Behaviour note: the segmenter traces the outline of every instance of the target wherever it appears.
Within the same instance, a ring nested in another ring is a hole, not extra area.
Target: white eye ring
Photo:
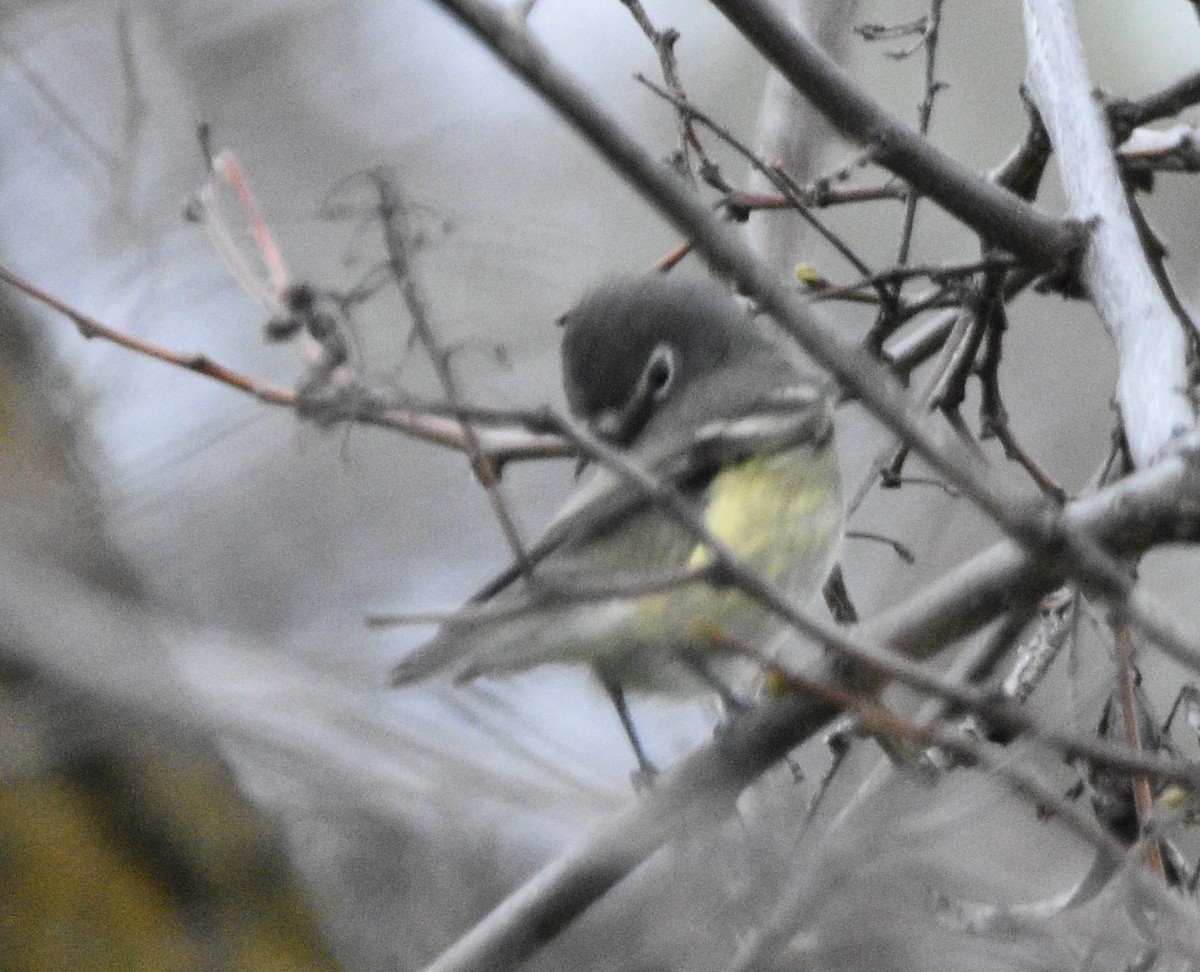
[[[676,370],[676,357],[674,349],[669,344],[660,344],[654,348],[648,360],[643,376],[643,380],[652,400],[661,401],[669,392],[673,384]]]

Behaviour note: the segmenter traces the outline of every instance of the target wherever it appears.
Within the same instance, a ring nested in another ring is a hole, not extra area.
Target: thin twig
[[[901,183],[890,182],[879,185],[836,189],[830,187],[827,180],[820,178],[797,193],[806,206],[817,209],[875,201],[894,200],[906,200],[908,193]],[[743,220],[752,212],[792,209],[794,205],[789,198],[781,194],[756,193],[745,191],[733,191],[721,203],[735,220]],[[772,171],[778,171],[772,166]]]
[[[0,39],[0,51],[23,79],[43,101],[53,115],[95,158],[111,175],[117,172],[121,165],[120,155],[103,144],[88,129],[83,119],[74,113],[40,74],[28,65],[22,53]]]
[[[936,95],[942,87],[936,79],[936,67],[937,47],[940,36],[940,25],[943,0],[930,0],[930,10],[923,23],[922,40],[925,50],[924,96],[919,106],[918,121],[918,133],[923,137],[928,137]],[[918,192],[911,192],[906,202],[896,263],[903,267],[908,261],[915,222],[916,209],[921,196]]]
[[[967,278],[983,271],[1013,268],[1018,265],[1012,257],[996,255],[968,263],[939,265],[895,266],[878,272],[871,277],[838,286],[831,285],[810,290],[808,296],[815,301],[854,293],[866,287],[891,286],[913,279],[926,278],[939,285],[938,298],[942,299],[948,288],[958,284],[961,289]]]
[[[693,249],[691,242],[685,241],[666,254],[654,262],[653,269],[660,272],[665,272],[670,270],[677,266]]]
[[[880,448],[863,478],[851,493],[847,503],[847,516],[854,516],[876,483],[897,487],[902,481],[901,472],[910,452],[909,444],[893,437]],[[947,374],[960,355],[960,350],[969,336],[972,317],[965,305],[956,310],[952,328],[942,343],[937,361],[916,397],[922,408],[928,411],[936,404],[936,396]]]
[[[721,191],[728,192],[730,188],[721,176],[718,166],[711,160],[695,132],[692,123],[693,117],[686,108],[688,99],[679,76],[674,49],[679,37],[678,31],[671,27],[661,31],[654,27],[639,0],[619,0],[627,9],[652,45],[658,57],[663,78],[672,95],[670,100],[675,104],[680,137],[680,152],[684,167],[690,176],[692,172],[689,152],[694,150],[700,161],[700,177]]]
[[[941,410],[949,418],[956,415],[965,398],[967,381],[973,369],[986,327],[985,321],[988,307],[1003,274],[985,274],[985,283],[981,289],[968,292],[962,302],[959,322],[946,345],[939,376],[929,394],[929,408]]]
[[[999,368],[1002,352],[1002,339],[1007,326],[1007,317],[1002,301],[996,296],[986,303],[987,331],[983,354],[976,369],[982,388],[980,405],[981,439],[986,439],[993,436],[999,440],[1008,459],[1021,465],[1039,487],[1054,501],[1061,504],[1066,501],[1066,493],[1041,467],[1021,444],[1011,429],[999,385]]]
[[[748,161],[753,168],[769,181],[799,215],[807,222],[858,272],[867,279],[872,278],[872,272],[847,244],[814,215],[790,182],[781,177],[780,173],[757,156],[752,150],[704,112],[697,109],[684,99],[680,99],[653,83],[643,75],[637,74],[634,78],[659,96],[673,104],[681,112],[704,125]],[[881,290],[879,299],[884,300],[885,296]]]
[[[841,564],[837,563],[833,567],[822,589],[822,595],[831,615],[838,624],[843,625],[858,624],[860,617],[846,584]]]
[[[908,333],[893,338],[883,350],[883,358],[899,378],[906,381],[915,369],[935,355],[946,339],[957,319],[958,309],[957,304],[953,310],[949,310],[916,326]],[[1007,275],[1004,290],[1004,299],[1007,303],[1018,296],[1038,278],[1036,272],[1026,266],[1012,271]]]
[[[923,138],[927,138],[936,94],[940,87],[935,76],[937,45],[939,34],[942,0],[930,0],[930,12],[921,20],[921,39],[917,42],[925,47],[925,72],[924,95],[918,110],[918,134]],[[865,345],[874,353],[879,353],[885,340],[904,322],[891,311],[901,300],[903,277],[890,282],[888,290],[892,298],[890,302],[882,304],[865,339]],[[908,263],[912,243],[917,207],[922,194],[914,187],[906,198],[895,265],[902,267]]]
[[[429,411],[410,408],[362,388],[348,388],[326,400],[323,408],[305,402],[295,390],[265,383],[198,354],[179,353],[112,328],[69,305],[0,265],[0,279],[71,320],[85,339],[99,338],[141,355],[209,378],[272,406],[282,407],[303,415],[313,413],[321,421],[349,420],[389,429],[437,445],[465,453],[469,449],[462,422],[449,416],[450,406],[431,406]],[[476,415],[469,406],[459,406],[456,411],[502,427],[478,432],[482,453],[494,468],[501,468],[510,461],[568,457],[572,452],[560,436],[530,431],[522,413],[512,412],[512,422],[505,423],[501,412],[486,409]]]
[[[412,238],[406,207],[393,174],[383,169],[375,169],[368,175],[378,193],[380,218],[383,226],[385,245],[393,275],[402,295],[415,333],[426,350],[444,393],[453,407],[458,407],[463,400],[447,355],[439,345],[434,334],[427,307],[412,265]],[[526,547],[506,502],[496,471],[491,465],[472,423],[468,420],[461,423],[472,467],[487,496],[510,549],[522,571],[527,573],[529,569]]]
[[[926,31],[927,17],[922,17],[915,20],[893,24],[865,23],[857,24],[853,31],[865,41],[870,43],[882,40],[892,40],[919,35],[918,43],[922,42]]]
[[[866,540],[882,544],[889,547],[904,564],[911,566],[916,563],[916,558],[911,549],[899,541],[876,532],[857,530],[847,530],[845,535],[847,539],[857,539]]]
[[[231,152],[223,151],[213,154],[210,142],[210,131],[207,124],[201,124],[197,133],[208,172],[204,183],[189,199],[185,209],[185,218],[200,223],[216,253],[239,286],[269,320],[287,316],[287,293],[289,289],[287,275],[270,233],[238,164]],[[270,280],[264,281],[260,270],[256,269],[231,230],[222,211],[218,189],[218,179],[227,183],[233,191],[251,223],[259,248],[259,255]]]
[[[1120,698],[1126,740],[1132,749],[1144,752],[1148,741],[1142,737],[1136,692],[1138,677],[1133,657],[1133,646],[1128,625],[1118,623],[1113,626],[1116,651],[1118,693]],[[1131,782],[1136,813],[1140,832],[1145,832],[1153,816],[1153,796],[1148,779],[1142,775],[1135,775]],[[1146,843],[1147,864],[1153,872],[1164,878],[1166,873],[1158,841],[1151,840]]]

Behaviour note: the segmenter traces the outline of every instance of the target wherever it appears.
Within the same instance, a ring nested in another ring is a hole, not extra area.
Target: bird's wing
[[[721,467],[748,457],[790,448],[815,437],[812,394],[789,396],[789,389],[777,388],[766,393],[754,407],[739,416],[717,419],[701,426],[693,435],[645,455],[633,455],[651,475],[674,486],[685,495],[697,495]],[[553,553],[556,576],[570,575],[584,581],[605,565],[590,558],[587,551],[619,524],[628,525],[629,518],[643,515],[651,504],[641,489],[613,471],[598,468],[590,480],[569,500],[538,541],[527,550],[526,565],[534,568]],[[481,620],[470,621],[469,610],[461,620],[449,619],[435,637],[406,656],[392,671],[393,685],[409,684],[464,665],[474,653],[486,650],[486,640],[499,631],[490,631],[486,612],[481,612]],[[523,602],[534,605],[527,591],[513,587],[527,567],[515,562],[491,580],[467,602],[469,608],[498,604],[519,610]]]
[[[833,432],[825,397],[809,385],[776,387],[765,391],[737,415],[717,418],[699,425],[692,435],[631,451],[631,458],[656,479],[673,486],[685,496],[697,496],[720,468],[749,458],[792,448],[806,442],[821,446]],[[567,501],[530,552],[532,562],[540,561],[549,553],[585,543],[651,503],[642,490],[620,474],[607,469],[598,469],[592,479]],[[519,565],[512,566],[477,594],[470,603],[480,603],[499,592],[521,574]]]
[[[392,684],[399,687],[447,672],[460,672],[477,655],[485,652],[489,642],[512,641],[520,629],[516,619],[500,623],[488,619],[488,608],[520,610],[525,607],[539,609],[527,589],[518,585],[527,568],[536,567],[553,554],[555,578],[573,577],[585,583],[596,578],[600,566],[590,560],[582,549],[588,539],[616,523],[629,523],[629,519],[647,511],[648,503],[642,493],[622,478],[600,468],[571,499],[537,542],[527,549],[525,566],[516,561],[499,573],[469,600],[460,618],[452,618],[443,623],[436,636],[406,655],[391,671]],[[480,619],[470,620],[471,609],[480,609]]]

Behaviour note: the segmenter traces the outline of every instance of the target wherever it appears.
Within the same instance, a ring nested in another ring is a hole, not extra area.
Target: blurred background
[[[468,690],[434,686],[387,692],[386,669],[428,631],[368,631],[369,612],[452,608],[507,561],[505,542],[463,456],[374,429],[314,427],[214,383],[75,334],[69,323],[22,302],[12,319],[55,364],[53,407],[71,430],[70,452],[91,485],[67,506],[94,508],[97,531],[73,542],[108,550],[132,579],[124,595],[170,628],[160,645],[188,732],[210,729],[244,790],[280,831],[334,951],[348,969],[411,968],[430,958],[519,879],[630,796],[628,749],[605,701],[583,672],[548,670]],[[208,123],[214,148],[235,151],[296,281],[348,290],[382,257],[379,228],[371,219],[323,217],[333,202],[361,210],[370,197],[360,174],[381,163],[393,167],[427,239],[417,265],[435,326],[472,401],[500,405],[559,404],[555,320],[593,280],[647,267],[680,240],[547,109],[432,4],[413,0],[124,2],[8,2],[0,8],[0,247],[4,264],[105,323],[179,351],[198,352],[267,381],[293,387],[306,369],[294,346],[263,341],[264,317],[182,212],[207,175],[196,127]],[[1069,886],[1088,854],[984,779],[963,772],[936,797],[900,778],[822,841],[801,834],[798,813],[812,786],[774,779],[757,798],[760,827],[720,833],[721,866],[684,848],[603,905],[543,961],[700,967],[802,870],[820,958],[853,966],[865,913],[883,942],[914,920],[913,886],[953,886],[976,897],[1029,897]],[[1109,448],[1114,360],[1105,331],[1086,305],[1030,296],[1013,306],[1002,374],[1015,433],[1070,494],[1082,488]],[[999,164],[1024,133],[1021,13],[1010,4],[945,4],[932,137],[981,171]],[[917,487],[870,495],[851,527],[885,532],[918,553],[908,568],[878,544],[849,540],[844,561],[848,587],[867,617],[992,541],[996,532],[963,502]],[[636,70],[658,78],[655,53],[617,0],[541,0],[530,26],[652,151],[667,158],[677,142],[672,112],[631,78]],[[1185,0],[1098,1],[1081,6],[1094,82],[1115,94],[1140,96],[1200,67],[1200,26]],[[681,79],[692,101],[752,142],[766,70],[717,14],[686,0],[646,0],[654,24],[677,27]],[[437,389],[398,300],[382,293],[353,310],[355,361],[371,378],[417,396]],[[1172,273],[1189,307],[1200,299],[1200,224],[1194,179],[1161,176],[1146,209],[1170,249]],[[869,43],[847,39],[846,60],[873,93],[911,121],[922,94],[922,57],[888,57],[908,41]],[[503,488],[527,536],[534,535],[574,485],[570,463],[533,461],[508,468]],[[702,707],[635,701],[635,715],[654,758],[667,765],[707,737],[714,715]],[[827,212],[828,220],[872,267],[893,263],[903,207],[883,201]],[[1062,724],[1095,725],[1110,663],[1098,648],[1081,693],[1050,685],[1033,704]],[[977,243],[925,204],[918,213],[914,263],[975,259]],[[1167,551],[1148,558],[1143,575],[1182,611],[1199,620],[1191,554]],[[851,406],[839,417],[846,484],[853,489],[887,438]],[[903,23],[926,13],[924,3],[861,2],[851,22]],[[931,936],[910,946],[959,969],[980,944]],[[1165,711],[1182,677],[1168,666],[1146,664],[1147,689]],[[794,255],[839,282],[856,276],[822,245]],[[156,688],[135,685],[121,702],[170,721]],[[639,925],[626,954],[599,948],[612,921]],[[1020,955],[1061,957],[1037,933],[1009,943]],[[838,327],[861,334],[870,313],[832,308]],[[729,180],[741,184],[745,166],[707,137]],[[120,688],[96,682],[83,665],[73,677],[106,699]],[[872,743],[855,751],[859,775],[880,757]],[[848,147],[827,145],[821,168],[848,157]],[[235,230],[251,245],[245,218],[226,200]],[[982,869],[971,855],[984,845],[999,854]],[[652,893],[660,904],[649,917],[636,909]],[[1050,177],[1041,204],[1061,205]],[[856,789],[850,773],[834,808]],[[920,957],[899,951],[897,969]],[[679,272],[704,272],[692,257]]]

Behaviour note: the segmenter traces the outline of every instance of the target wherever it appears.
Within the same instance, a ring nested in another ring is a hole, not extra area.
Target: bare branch
[[[982,356],[975,366],[982,386],[980,409],[981,438],[996,437],[1001,443],[1007,458],[1021,465],[1039,487],[1056,503],[1065,503],[1066,493],[1034,459],[1017,438],[1011,427],[1000,389],[999,368],[1002,352],[1003,336],[1007,329],[1007,314],[998,292],[984,294],[979,302],[980,310],[986,329],[986,340]],[[997,291],[1001,282],[998,277],[994,277]]]
[[[884,200],[903,200],[907,198],[907,189],[900,183],[893,181],[882,185],[834,189],[826,178],[820,177],[808,185],[795,192],[807,207],[820,208]],[[788,198],[780,194],[734,191],[723,202],[726,209],[735,219],[747,218],[752,212],[790,209],[792,205]],[[780,167],[771,167],[777,172]]]
[[[319,399],[310,400],[294,390],[265,383],[216,362],[203,355],[176,352],[116,330],[64,303],[0,265],[0,279],[70,319],[85,339],[102,339],[137,353],[208,378],[249,395],[266,404],[283,407],[322,423],[354,421],[397,431],[417,439],[462,452],[470,452],[462,420],[453,415],[464,415],[507,427],[480,429],[476,433],[482,454],[496,470],[509,462],[527,459],[561,458],[570,454],[570,449],[559,436],[529,431],[528,417],[515,413],[508,417],[492,410],[475,411],[468,406],[412,408],[358,385],[331,391],[326,388]]]
[[[1078,611],[1078,591],[1070,587],[1065,587],[1046,596],[1039,606],[1039,622],[1035,631],[1018,649],[1013,667],[1002,683],[1000,691],[1006,696],[1022,703],[1028,699],[1066,643],[1074,636]]]
[[[1195,126],[1181,123],[1167,130],[1140,128],[1133,130],[1128,137],[1117,149],[1117,157],[1125,173],[1170,172],[1200,172],[1200,133]]]
[[[914,369],[935,355],[950,334],[958,317],[958,306],[916,325],[909,333],[895,337],[883,348],[883,357],[891,366],[893,372],[903,379],[908,379]],[[1034,273],[1028,269],[1014,270],[1007,276],[1004,291],[1004,301],[1009,301],[1021,293],[1036,279]]]
[[[61,125],[88,150],[91,155],[111,174],[119,170],[122,161],[119,155],[91,134],[85,122],[77,116],[41,75],[27,64],[23,53],[0,40],[0,52],[12,65],[15,71],[43,101],[50,112]]]
[[[1118,141],[1123,141],[1133,129],[1158,120],[1175,116],[1187,108],[1200,103],[1200,72],[1193,72],[1164,89],[1139,100],[1115,99],[1107,105],[1109,121],[1118,137]]]
[[[1081,267],[1082,281],[1116,345],[1121,360],[1116,394],[1131,454],[1138,467],[1152,463],[1168,449],[1173,438],[1192,427],[1195,419],[1187,394],[1186,344],[1182,328],[1165,299],[1146,260],[1113,156],[1108,131],[1088,79],[1073,5],[1063,0],[1026,0],[1023,5],[1029,54],[1028,86],[1054,143],[1063,185],[1074,217],[1093,224]]]
[[[426,301],[413,267],[414,235],[409,224],[408,210],[393,173],[384,169],[376,169],[368,174],[378,193],[378,212],[383,225],[384,242],[391,272],[404,300],[414,331],[430,359],[443,391],[453,408],[461,406],[462,398],[447,353],[442,349],[435,336]],[[526,547],[504,497],[497,472],[490,464],[473,424],[467,419],[461,425],[474,473],[484,489],[497,521],[516,560],[524,571],[528,568]]]
[[[941,87],[936,79],[936,59],[943,0],[931,0],[929,14],[924,20],[921,33],[921,40],[925,48],[925,93],[919,108],[918,123],[918,132],[923,138],[928,136],[936,95]],[[901,267],[908,262],[915,223],[917,205],[920,199],[920,193],[912,192],[906,202],[897,262]]]
[[[988,182],[930,144],[866,94],[848,74],[795,29],[773,5],[765,0],[712,0],[715,5],[793,85],[803,92],[848,139],[869,146],[874,161],[889,169],[979,233],[985,240],[1037,265],[1050,265],[1071,258],[1083,241],[1078,226],[1046,216],[1011,193]]]
[[[1120,699],[1124,732],[1128,743],[1134,750],[1144,750],[1152,743],[1142,735],[1142,721],[1136,689],[1140,677],[1136,671],[1132,639],[1127,625],[1119,623],[1113,626],[1116,650],[1118,693]],[[1133,795],[1139,830],[1145,830],[1153,815],[1153,797],[1150,782],[1144,775],[1137,775],[1132,781]],[[1150,841],[1146,848],[1147,863],[1151,870],[1158,875],[1165,877],[1165,870],[1161,851],[1157,841]]]
[[[707,183],[726,192],[728,187],[721,175],[718,166],[711,160],[697,136],[692,125],[692,117],[686,110],[688,98],[679,76],[678,67],[674,49],[679,37],[678,31],[673,28],[667,28],[661,31],[654,27],[639,0],[621,0],[654,48],[659,60],[662,76],[671,93],[671,99],[676,105],[680,139],[679,146],[680,157],[686,171],[692,176],[690,152],[695,151],[699,159],[699,174]]]
[[[850,248],[820,220],[811,213],[801,195],[795,191],[790,182],[773,170],[743,143],[705,113],[695,108],[688,102],[657,86],[643,75],[639,74],[634,77],[660,97],[672,103],[683,116],[701,123],[748,161],[754,171],[773,186],[790,207],[811,226],[861,274],[869,280],[873,279],[872,272]],[[881,294],[881,303],[887,294]]]

